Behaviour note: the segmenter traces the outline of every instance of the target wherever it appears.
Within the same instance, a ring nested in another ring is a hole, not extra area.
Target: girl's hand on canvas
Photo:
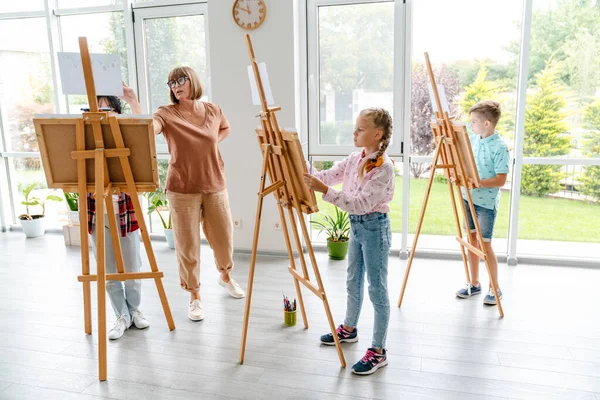
[[[137,98],[135,91],[131,88],[123,81],[122,83],[123,87],[123,95],[119,97],[130,105],[131,110],[133,114],[142,114],[142,109],[140,104]]]
[[[122,82],[123,90],[123,94],[121,97],[121,99],[128,103],[137,102],[137,97],[134,90],[128,86],[125,82]]]
[[[328,188],[329,187],[322,182],[322,181],[315,177],[307,173],[306,172],[303,176],[303,178],[304,182],[307,187],[317,192],[323,193],[323,194],[327,193]]]

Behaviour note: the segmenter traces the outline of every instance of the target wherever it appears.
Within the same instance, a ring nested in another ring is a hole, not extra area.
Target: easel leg
[[[139,227],[142,239],[151,269],[154,273],[159,271],[151,243],[145,220],[144,220],[140,202],[138,196],[130,164],[127,157],[120,157],[120,161],[136,215],[140,216],[138,220]],[[162,278],[155,278],[155,283],[168,326],[171,331],[175,329],[175,325],[163,285]],[[118,130],[118,126],[115,119],[110,121],[114,132]]]
[[[278,206],[287,249],[289,258],[291,264],[290,267],[296,271],[296,265],[294,261],[294,257],[288,227],[282,205],[278,202]],[[301,242],[298,236],[293,210],[288,206],[288,212],[290,219],[290,224],[294,233],[294,237],[296,241],[296,245],[303,268],[306,272],[306,266],[305,268]],[[305,309],[300,285],[297,278],[293,277],[299,304],[305,329],[309,327]]]
[[[344,369],[346,366],[346,362],[340,342],[336,332],[336,328],[325,291],[317,264],[312,246],[304,218],[300,218],[299,222],[311,261],[319,289],[321,292],[321,297],[328,320],[331,332],[333,336],[335,344],[337,350],[341,365]]]
[[[90,268],[89,261],[89,255],[88,232],[87,228],[88,224],[87,218],[87,204],[84,209],[80,207],[80,236],[82,267],[82,275],[89,275]],[[92,335],[91,301],[91,282],[84,280],[83,284],[84,325],[85,334]],[[87,198],[83,197],[80,201],[80,204],[84,202],[87,203]],[[86,196],[85,191],[83,196]]]
[[[175,325],[167,298],[162,280],[162,278],[155,278],[154,280],[168,326],[171,331],[175,329]],[[143,218],[140,218],[139,225],[140,223],[140,229],[151,269],[154,272],[158,272],[158,268],[157,264],[150,241],[149,235],[145,225]],[[133,201],[136,214],[142,215],[140,204],[136,194],[136,200]]]
[[[86,162],[83,158],[77,161],[78,177],[78,189],[79,197],[78,201],[79,205],[80,233],[81,254],[82,266],[82,275],[89,275],[90,269],[89,259],[88,224],[87,192],[86,171]],[[85,334],[92,335],[91,303],[91,283],[88,281],[83,281],[84,326]],[[79,151],[85,149],[85,143],[84,134],[85,126],[83,120],[78,120],[76,124],[76,146]]]
[[[485,246],[482,246],[482,249],[486,254],[485,262],[488,273],[492,287],[493,292],[496,300],[496,304],[501,318],[505,317],[504,316],[503,307],[502,309],[501,299],[499,298],[498,289],[498,285],[496,280],[492,273],[491,269],[489,265],[489,258],[485,249]]]
[[[406,269],[403,284],[398,302],[398,307],[401,307],[409,275],[414,257],[424,218],[435,174],[435,170],[440,154],[441,144],[439,140],[432,164],[430,176],[426,190],[425,196],[419,219],[412,247]]]
[[[298,299],[299,304],[304,325],[304,328],[307,329],[309,328],[308,320],[307,319],[306,312],[303,300],[301,289],[299,282],[296,278],[294,278],[294,282]]]
[[[461,225],[456,204],[456,198],[454,192],[454,187],[449,180],[448,184],[451,200],[454,212],[455,221],[457,232],[457,236],[463,240]],[[469,266],[467,257],[464,246],[461,243],[461,253],[465,270],[466,281],[471,284],[471,278],[469,270]],[[467,222],[466,215],[466,211],[464,206],[464,202],[461,202],[461,208],[463,215],[463,221]],[[459,191],[458,198],[462,200],[459,187],[457,190]]]
[[[335,322],[334,322],[332,314],[330,308],[328,300],[325,293],[323,293],[323,298],[322,298],[325,310],[332,335],[334,339],[335,344],[341,364],[342,368],[346,368],[346,363],[341,344],[337,335]]]
[[[99,369],[99,380],[104,382],[107,378],[107,343],[106,320],[106,286],[105,263],[105,250],[104,209],[104,205],[102,200],[104,196],[104,153],[103,149],[95,149],[95,180],[96,204],[96,248],[97,252],[96,256],[97,264],[97,289],[98,311],[98,347]]]
[[[91,335],[92,333],[91,305],[91,287],[90,282],[83,282],[83,290],[84,312],[84,329],[86,334]]]
[[[496,299],[496,304],[501,318],[503,318],[504,314],[502,306],[501,301],[498,294],[498,287],[497,282],[492,273],[489,264],[489,260],[484,246],[482,246],[483,250],[486,254],[485,262],[488,273],[492,287],[493,292]]]
[[[240,358],[240,363],[243,364],[244,360],[247,335],[251,303],[253,287],[253,284],[257,253],[257,248],[259,236],[263,198],[259,193],[259,198],[256,217],[252,251],[250,267],[248,278],[244,316],[241,347]]]
[[[265,188],[267,168],[268,166],[267,162],[268,156],[266,149],[263,153],[263,162],[260,185],[259,186],[257,208],[255,220],[255,226],[251,259],[248,281],[244,317],[241,346],[240,357],[240,363],[243,364],[244,360],[247,335],[250,310],[256,261],[261,219],[263,200],[263,193]]]

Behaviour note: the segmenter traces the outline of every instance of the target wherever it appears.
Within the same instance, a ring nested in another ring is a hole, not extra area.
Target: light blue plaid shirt
[[[493,135],[483,139],[477,134],[470,135],[470,141],[480,180],[494,178],[498,174],[509,173],[509,168],[510,156],[508,148],[497,131]],[[500,199],[500,188],[479,188],[470,190],[474,204],[491,210],[495,209],[498,210]],[[466,193],[463,187],[462,190],[463,198],[466,199]]]

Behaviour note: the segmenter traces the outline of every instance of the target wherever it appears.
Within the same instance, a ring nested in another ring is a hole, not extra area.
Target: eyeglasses
[[[167,82],[167,85],[172,89],[177,86],[181,86],[185,84],[186,80],[190,79],[186,76],[183,76],[179,78],[178,79]]]

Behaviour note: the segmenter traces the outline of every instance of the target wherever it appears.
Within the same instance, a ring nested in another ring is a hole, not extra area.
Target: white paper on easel
[[[440,84],[436,84],[441,105],[443,111],[450,113],[448,102],[445,93],[444,87]],[[432,106],[433,112],[438,112],[437,106],[434,95],[431,83],[432,82],[428,81],[428,89]]]
[[[120,59],[118,54],[90,54],[95,87],[97,95],[109,95],[122,96],[123,94]],[[68,95],[83,95],[87,94],[83,72],[81,57],[80,53],[58,52],[58,58],[63,94]]]
[[[269,81],[266,64],[262,62],[258,64],[259,74],[263,88],[267,105],[271,106],[274,105],[274,100]],[[251,89],[253,104],[260,106],[261,104],[257,83],[254,74],[253,70],[252,65],[248,65],[248,73]]]

